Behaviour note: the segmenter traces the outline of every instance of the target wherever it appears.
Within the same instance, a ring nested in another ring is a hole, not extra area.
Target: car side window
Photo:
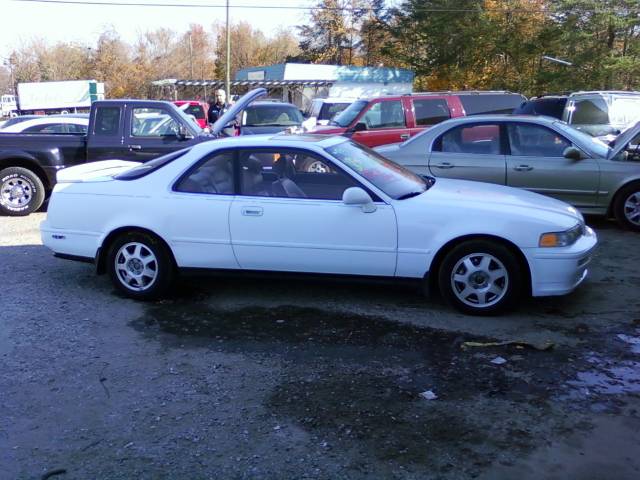
[[[442,99],[416,99],[418,98],[412,100],[413,102],[416,124],[421,126],[437,124],[450,118],[450,112],[446,100]]]
[[[87,126],[83,125],[73,124],[67,124],[68,129],[69,133],[74,134],[86,134],[87,132]]]
[[[558,133],[541,125],[523,124],[508,124],[508,133],[511,151],[511,156],[563,157],[564,149],[573,145]]]
[[[472,124],[455,127],[441,135],[437,140],[434,146],[434,151],[438,151],[446,153],[485,154],[497,155],[501,153],[500,124]]]
[[[133,108],[131,115],[131,137],[154,137],[177,136],[179,132],[179,123],[169,114],[167,110],[159,108]]]
[[[119,133],[120,113],[120,107],[98,107],[96,113],[95,124],[94,131],[95,135],[116,135]]]
[[[188,193],[233,195],[235,191],[233,165],[234,154],[230,151],[220,153],[215,154],[209,158],[202,161],[193,169],[180,179],[174,187],[174,191]]]
[[[24,130],[25,133],[37,133],[58,134],[62,134],[67,133],[65,124],[51,124],[47,125],[38,125],[30,127]]]
[[[330,161],[318,156],[305,152],[274,149],[272,150],[248,150],[240,152],[240,176],[241,194],[251,196],[332,200],[341,200],[344,192],[348,187],[359,186],[355,180],[345,173],[333,167]]]
[[[605,125],[610,123],[607,102],[602,98],[595,98],[591,99],[577,100],[571,108],[572,110],[571,124],[584,125]]]
[[[365,123],[368,129],[383,128],[392,128],[403,127],[406,125],[403,107],[401,100],[392,100],[390,101],[381,101],[374,104],[372,106],[359,121]]]

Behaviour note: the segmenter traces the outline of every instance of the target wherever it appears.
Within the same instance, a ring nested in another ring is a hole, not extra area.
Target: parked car
[[[89,118],[89,114],[74,114],[72,115],[59,115],[41,116],[24,120],[2,128],[0,130],[0,134],[15,133],[38,133],[83,135],[87,133]]]
[[[618,91],[589,91],[587,92],[577,92],[563,96],[545,96],[533,98],[513,111],[517,114],[525,114],[548,115],[562,120],[575,128],[607,142],[611,141],[625,129],[640,120],[640,92]]]
[[[196,120],[199,126],[203,129],[208,128],[208,120],[207,115],[209,108],[209,104],[205,102],[194,100],[181,100],[172,102],[177,106],[180,107],[183,112],[188,115],[192,115]]]
[[[482,181],[522,188],[548,195],[573,205],[584,213],[599,215],[612,215],[625,227],[640,231],[640,157],[637,137],[640,132],[640,122],[617,138],[614,148],[560,121],[547,117],[485,115],[449,120],[399,145],[379,147],[376,151],[419,174]]]
[[[0,214],[17,216],[27,215],[40,207],[56,181],[56,173],[63,168],[92,161],[117,158],[125,160],[147,161],[194,144],[211,140],[221,134],[223,127],[233,120],[243,108],[254,100],[266,94],[266,89],[255,89],[245,95],[224,114],[212,127],[210,133],[205,133],[191,118],[170,102],[139,100],[111,100],[94,102],[91,107],[88,131],[86,135],[65,135],[10,133],[0,134]]]
[[[302,113],[297,106],[286,102],[268,101],[257,101],[246,107],[241,114],[241,118],[239,124],[239,135],[248,135],[272,133],[277,133],[293,127],[300,127],[304,119]]]
[[[108,272],[117,289],[135,299],[155,299],[169,291],[179,269],[252,270],[410,278],[427,285],[437,284],[445,298],[461,311],[472,314],[493,314],[512,306],[523,293],[536,296],[559,295],[572,291],[584,280],[597,237],[576,210],[565,203],[525,191],[487,184],[443,179],[424,179],[368,149],[344,138],[286,134],[239,137],[200,144],[141,165],[132,162],[106,161],[73,167],[59,172],[45,221],[41,225],[42,242],[60,257],[95,263],[99,273]],[[307,173],[296,166],[307,157],[319,159],[331,168],[325,172]],[[267,171],[255,154],[261,152],[279,156],[274,168]]]
[[[357,99],[355,98],[346,98],[335,97],[331,98],[317,98],[313,100],[305,113],[306,118],[305,123],[309,125],[309,129],[317,125],[328,125],[330,120],[336,115],[343,111]]]
[[[32,119],[42,118],[42,115],[22,115],[20,116],[15,116],[8,119],[3,122],[2,126],[0,126],[0,130],[5,127],[8,127],[27,120]]]
[[[370,147],[400,142],[410,138],[425,129],[450,118],[487,113],[509,113],[526,99],[523,95],[509,92],[489,92],[465,91],[456,92],[419,93],[357,100],[331,120],[327,126],[319,126],[311,130],[312,133],[350,136],[353,140]]]

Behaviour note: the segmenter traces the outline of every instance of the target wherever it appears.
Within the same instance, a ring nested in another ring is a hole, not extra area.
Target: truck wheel
[[[633,183],[622,188],[617,194],[613,207],[613,211],[617,221],[624,227],[636,231],[640,231],[640,183]]]
[[[37,210],[43,204],[45,197],[44,185],[38,176],[30,170],[19,167],[9,167],[0,171],[0,213],[11,216],[25,216]]]

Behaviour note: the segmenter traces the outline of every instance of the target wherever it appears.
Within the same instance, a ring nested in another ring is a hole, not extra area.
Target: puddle
[[[617,338],[622,341],[629,345],[630,345],[630,349],[633,353],[640,354],[640,336],[634,336],[623,334],[617,334]]]
[[[589,364],[594,365],[594,369],[577,372],[575,379],[566,382],[571,389],[568,394],[568,399],[584,399],[596,395],[619,395],[640,393],[640,362],[626,359],[607,358],[600,355],[592,353],[586,359]]]
[[[194,346],[250,355],[280,356],[282,362],[275,388],[264,400],[265,409],[282,424],[290,423],[309,432],[320,447],[340,451],[350,449],[388,464],[423,467],[428,464],[440,472],[461,468],[471,476],[500,455],[520,454],[538,444],[556,423],[549,415],[547,400],[562,374],[553,364],[568,364],[565,351],[539,351],[508,346],[463,350],[461,346],[465,341],[494,342],[493,338],[470,336],[410,325],[374,317],[288,306],[269,309],[254,307],[231,311],[215,310],[204,304],[169,302],[155,305],[131,325],[146,335],[153,336],[169,348]],[[439,398],[428,401],[419,396],[426,390],[433,390]],[[499,355],[508,361],[496,366],[489,361]]]

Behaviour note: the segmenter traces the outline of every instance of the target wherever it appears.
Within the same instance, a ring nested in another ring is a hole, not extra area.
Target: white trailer
[[[17,87],[19,112],[23,114],[39,112],[50,113],[70,113],[89,109],[93,101],[104,99],[104,84],[93,80],[79,80],[77,81],[43,82],[25,83],[19,83]]]

